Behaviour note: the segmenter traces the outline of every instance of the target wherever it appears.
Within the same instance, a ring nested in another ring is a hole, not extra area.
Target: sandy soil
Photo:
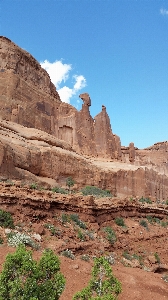
[[[114,275],[122,282],[122,293],[119,295],[118,300],[127,300],[125,299],[134,300],[140,300],[144,299],[155,300],[168,300],[168,283],[164,282],[161,278],[161,274],[152,273],[139,269],[135,268],[125,267],[120,264],[112,266]],[[66,279],[66,286],[64,291],[59,300],[71,300],[75,292],[79,291],[86,286],[90,278],[91,270],[93,263],[83,261],[79,258],[74,260],[61,256],[60,255],[61,265],[61,270],[64,275]],[[15,248],[9,247],[1,246],[0,251],[0,269],[2,269],[2,265],[8,252],[15,252]],[[35,259],[39,259],[41,255],[41,251],[36,251],[33,256]]]
[[[114,208],[120,205],[125,226],[118,226],[115,221],[115,216],[108,218],[108,211],[103,217],[99,223],[92,220],[91,216],[86,219],[86,215],[77,207],[78,211],[69,211],[65,201],[63,206],[57,207],[45,218],[41,213],[45,209],[33,206],[34,213],[37,209],[38,214],[32,215],[32,211],[29,211],[29,205],[34,203],[29,201],[34,197],[36,192],[42,200],[42,192],[46,197],[46,193],[42,191],[33,192],[32,194],[28,191],[28,199],[25,206],[15,206],[9,203],[5,200],[5,204],[1,204],[1,208],[10,210],[13,215],[15,225],[18,231],[31,235],[37,233],[41,235],[40,249],[33,252],[33,256],[36,260],[40,258],[44,249],[49,248],[53,250],[55,254],[59,255],[61,262],[61,269],[66,279],[66,286],[60,300],[71,300],[75,292],[80,290],[87,285],[91,275],[91,269],[93,265],[93,257],[98,256],[108,256],[112,254],[116,262],[112,265],[113,273],[122,282],[122,292],[117,299],[122,300],[139,300],[143,299],[156,300],[168,300],[168,283],[161,278],[168,274],[168,218],[166,205],[161,209],[158,204],[156,215],[152,215],[153,221],[151,224],[146,217],[151,216],[152,207],[156,207],[156,204],[147,206],[146,215],[141,216],[136,209],[133,218],[126,209],[125,201],[120,200],[116,200],[116,204],[112,202]],[[0,272],[6,256],[9,252],[14,252],[15,248],[7,246],[7,239],[4,228],[0,227],[0,234],[4,239],[4,244],[0,245]],[[109,242],[105,230],[108,226],[114,230],[117,238],[114,244]],[[72,213],[77,214],[80,220],[86,224],[86,228],[80,228],[70,217]],[[61,252],[66,249],[71,249],[75,256],[74,260],[61,255]],[[56,228],[57,234],[53,233],[44,225],[49,224]],[[106,206],[110,205],[109,199],[99,199],[102,205]],[[81,259],[85,253],[91,259],[87,262]],[[63,223],[63,215],[68,216],[69,220]],[[146,221],[147,227],[141,225],[142,220]],[[79,236],[79,233],[84,235],[83,241]],[[134,206],[140,207],[137,200]],[[11,188],[12,196],[15,190]],[[155,258],[157,252],[159,261]]]

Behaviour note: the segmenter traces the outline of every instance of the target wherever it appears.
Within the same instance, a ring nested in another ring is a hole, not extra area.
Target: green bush
[[[152,204],[152,202],[150,198],[146,198],[142,197],[139,199],[139,202],[143,203]]]
[[[126,250],[125,250],[122,255],[124,258],[131,261],[133,258],[131,254],[128,254],[130,253]]]
[[[20,245],[26,245],[32,247],[32,248],[37,250],[39,249],[39,245],[35,242],[34,241],[30,236],[24,233],[16,232],[12,232],[7,235],[8,241],[8,245],[11,246],[16,247]]]
[[[75,259],[75,256],[71,250],[67,249],[63,251],[60,253],[64,256],[69,258],[73,260]]]
[[[134,259],[138,260],[141,266],[144,264],[144,259],[142,255],[133,254],[132,257]]]
[[[164,221],[161,221],[161,226],[163,227],[167,227],[168,226],[168,222]]]
[[[92,271],[92,277],[87,287],[82,290],[82,291],[78,292],[74,295],[73,300],[116,300],[118,295],[122,291],[121,284],[114,275],[113,276],[112,270],[110,265],[104,257],[99,257],[101,258],[96,258],[94,261],[94,265]]]
[[[80,230],[78,230],[77,238],[81,240],[81,241],[85,241],[86,237],[84,233]]]
[[[0,244],[3,244],[4,242],[3,238],[2,238],[0,234]]]
[[[124,221],[122,217],[118,217],[115,219],[115,223],[119,226],[125,227],[125,225]]]
[[[147,219],[149,223],[154,224],[155,223],[160,224],[160,222],[161,222],[159,218],[150,216],[146,216],[146,220]]]
[[[24,246],[19,246],[15,253],[7,255],[0,278],[0,299],[3,300],[29,300],[55,300],[59,299],[61,294],[64,289],[65,285],[65,281],[64,276],[60,272],[60,263],[58,257],[50,250],[46,250],[43,254],[38,264],[35,260],[33,260],[31,251],[27,251]]]
[[[12,229],[14,228],[14,224],[13,219],[10,213],[0,209],[0,226],[6,228],[12,228]]]
[[[116,235],[114,231],[111,227],[107,226],[109,227],[105,227],[104,230],[106,233],[106,237],[108,241],[112,244],[114,244],[116,241],[117,240]]]
[[[33,183],[30,185],[30,189],[37,189],[38,188],[37,183]]]
[[[52,192],[57,193],[64,194],[68,194],[68,192],[64,189],[60,187],[55,187],[51,189]]]
[[[69,215],[66,214],[62,214],[61,217],[61,221],[63,224],[69,222],[70,220],[70,219]]]
[[[70,191],[70,187],[74,186],[75,182],[71,176],[67,178],[66,181],[66,187],[67,185]]]
[[[147,220],[142,219],[144,220],[140,220],[140,222],[139,222],[141,226],[145,227],[148,231],[148,225],[146,221]]]
[[[160,224],[161,222],[159,218],[155,217],[153,218],[154,222],[155,223]]]
[[[94,240],[94,232],[87,230],[85,232],[87,236],[88,236],[90,240]]]
[[[154,218],[153,217],[149,215],[150,216],[146,216],[147,221],[151,224],[155,223],[154,222]]]
[[[112,193],[111,195],[110,191],[106,190],[103,190],[97,187],[93,186],[87,186],[85,187],[81,190],[82,194],[86,196],[87,195],[93,195],[97,197],[112,197]]]
[[[71,214],[70,217],[70,219],[76,223],[76,226],[77,224],[80,228],[85,229],[86,229],[86,224],[82,221],[80,220],[78,215],[76,214]]]
[[[6,180],[6,184],[10,186],[14,186],[15,184],[15,183],[11,181],[13,180],[8,179]]]
[[[157,252],[155,252],[154,255],[157,262],[158,263],[160,264],[160,258]]]
[[[90,259],[89,255],[85,254],[83,254],[80,258],[82,259],[80,260],[89,261]]]
[[[133,254],[132,255],[126,250],[125,250],[122,255],[124,258],[131,261],[135,259],[139,261],[140,265],[143,265],[143,257],[141,255]]]
[[[61,233],[60,229],[51,224],[45,224],[44,227],[50,230],[51,234],[56,236],[60,236]]]

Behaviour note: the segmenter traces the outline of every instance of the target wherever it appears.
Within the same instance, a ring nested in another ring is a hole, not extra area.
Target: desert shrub
[[[148,231],[148,225],[146,221],[147,220],[141,219],[143,220],[139,220],[141,221],[139,222],[141,226],[145,227]]]
[[[71,176],[67,178],[66,181],[66,187],[67,185],[70,191],[70,187],[74,186],[75,182]]]
[[[114,244],[116,241],[117,240],[116,235],[114,231],[111,227],[107,226],[109,227],[105,227],[104,230],[105,231],[107,240],[112,244]]]
[[[148,216],[146,216],[146,220],[147,219],[149,223],[154,224],[155,223],[160,224],[160,219],[156,217]]]
[[[1,235],[0,236],[0,244],[3,244],[4,242],[4,241]]]
[[[165,202],[166,205],[168,205],[168,198]]]
[[[86,230],[85,232],[87,236],[88,236],[90,240],[94,240],[94,233],[92,231]]]
[[[160,224],[160,222],[161,222],[159,218],[155,217],[153,219],[154,224],[155,223]]]
[[[83,254],[80,258],[82,259],[80,260],[89,261],[90,259],[89,255],[85,254]]]
[[[67,249],[63,251],[62,250],[61,255],[62,255],[69,258],[73,260],[75,259],[75,256],[71,250]]]
[[[131,261],[133,258],[131,254],[129,254],[129,253],[126,249],[122,254],[122,256],[126,259]]]
[[[73,300],[104,300],[113,300],[117,299],[118,294],[121,293],[122,287],[121,289],[121,284],[115,276],[113,275],[111,267],[107,261],[104,257],[99,257],[101,258],[96,258],[94,261],[94,265],[92,271],[92,277],[90,281],[89,282],[88,286],[81,291],[76,293],[73,298]]]
[[[6,181],[6,185],[10,186],[14,186],[15,184],[12,180],[8,179]]]
[[[158,264],[159,263],[160,265],[160,258],[157,252],[156,253],[155,251],[154,256]]]
[[[10,213],[0,209],[0,226],[6,228],[14,228],[14,224],[12,216]]]
[[[163,227],[167,227],[168,226],[168,222],[164,221],[161,221],[161,226]]]
[[[37,189],[38,187],[37,183],[33,183],[30,185],[30,189]]]
[[[112,197],[112,193],[111,195],[110,191],[106,190],[103,190],[97,187],[93,186],[87,186],[85,187],[81,190],[82,194],[86,196],[87,195],[93,195],[97,197]]]
[[[61,232],[60,229],[51,224],[44,224],[44,227],[50,230],[51,234],[54,235],[60,236]]]
[[[63,213],[61,216],[61,221],[63,224],[66,223],[70,221],[70,219],[69,215]]]
[[[165,273],[162,277],[163,280],[168,283],[168,275],[166,274]]]
[[[27,251],[24,246],[19,246],[15,253],[7,255],[0,278],[0,299],[3,300],[17,300],[58,300],[65,286],[65,281],[64,276],[60,272],[60,263],[58,257],[50,250],[46,250],[43,254],[38,264],[35,260],[33,260],[31,251]]]
[[[76,226],[77,224],[80,228],[85,229],[86,229],[86,224],[82,221],[80,220],[78,215],[76,214],[71,214],[70,217],[70,219],[76,223]]]
[[[11,246],[16,247],[22,244],[23,245],[27,245],[31,247],[36,250],[39,249],[39,245],[35,242],[34,241],[30,236],[24,233],[16,232],[12,232],[7,235],[8,243],[8,245]]]
[[[133,254],[132,257],[134,259],[138,260],[141,266],[142,265],[144,264],[144,259],[142,255]]]
[[[68,192],[64,189],[60,187],[55,187],[51,189],[52,192],[57,193],[64,194],[68,194]]]
[[[146,198],[142,197],[139,199],[139,202],[143,203],[152,204],[152,202],[150,198]]]
[[[104,257],[108,262],[110,265],[114,265],[115,263],[115,255],[116,254],[112,253],[110,254],[109,254]]]
[[[124,258],[131,261],[135,259],[139,261],[140,265],[143,265],[143,257],[140,255],[135,254],[131,254],[126,250],[125,250],[122,255]]]
[[[119,226],[125,227],[125,223],[122,217],[118,217],[115,219],[115,223]]]
[[[149,215],[150,216],[146,216],[146,218],[150,224],[153,224],[154,222],[154,218],[153,217]]]
[[[79,229],[78,231],[77,238],[81,240],[81,241],[85,241],[86,237],[86,235]]]

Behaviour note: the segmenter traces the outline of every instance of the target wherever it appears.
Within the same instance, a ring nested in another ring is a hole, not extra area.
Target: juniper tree
[[[94,261],[94,265],[92,271],[92,277],[87,287],[82,290],[82,291],[78,292],[74,295],[73,300],[113,300],[117,299],[118,294],[121,293],[121,284],[115,276],[113,275],[111,267],[107,260],[103,257],[99,257],[101,258],[96,258]]]
[[[3,300],[44,300],[58,300],[63,290],[65,285],[65,281],[64,277],[60,272],[60,263],[58,257],[54,254],[52,250],[48,250],[44,252],[38,264],[35,260],[33,260],[31,251],[26,250],[25,246],[21,245],[17,249],[15,253],[7,255],[0,278],[0,299]]]

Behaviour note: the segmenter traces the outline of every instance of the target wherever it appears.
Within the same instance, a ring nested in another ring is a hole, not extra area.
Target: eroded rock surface
[[[48,74],[32,56],[5,37],[0,37],[0,132],[0,177],[22,179],[32,181],[40,181],[52,184],[64,185],[67,177],[72,176],[75,180],[78,188],[87,185],[94,185],[111,191],[113,195],[124,196],[144,196],[162,200],[168,198],[168,142],[158,143],[146,149],[139,150],[131,142],[128,147],[121,147],[120,138],[112,132],[109,116],[106,111],[106,107],[102,105],[102,110],[94,119],[90,114],[89,108],[91,104],[91,99],[88,93],[84,93],[79,96],[83,101],[82,109],[79,111],[69,104],[61,102],[59,95]]]
[[[111,191],[113,195],[124,196],[147,196],[159,199],[168,199],[168,179],[166,175],[162,175],[151,169],[146,168],[120,162],[109,162],[86,158],[72,151],[70,145],[63,141],[53,137],[53,136],[39,130],[30,128],[26,128],[21,125],[7,121],[1,120],[0,123],[0,171],[1,177],[22,179],[36,182],[41,181],[47,182],[46,178],[54,180],[55,184],[65,185],[67,176],[72,176],[76,182],[78,188],[87,185],[97,186]]]
[[[39,129],[67,142],[79,153],[90,156],[106,157],[120,159],[119,150],[120,152],[120,142],[116,147],[116,142],[112,132],[108,115],[104,111],[100,118],[93,119],[90,114],[89,109],[91,105],[91,100],[88,93],[81,94],[80,96],[83,101],[82,109],[79,111],[70,105],[61,102],[59,95],[55,87],[52,83],[48,74],[32,56],[27,52],[19,47],[7,38],[0,36],[0,91],[0,116],[6,120],[18,123],[24,126]],[[100,129],[102,135],[100,137]]]

